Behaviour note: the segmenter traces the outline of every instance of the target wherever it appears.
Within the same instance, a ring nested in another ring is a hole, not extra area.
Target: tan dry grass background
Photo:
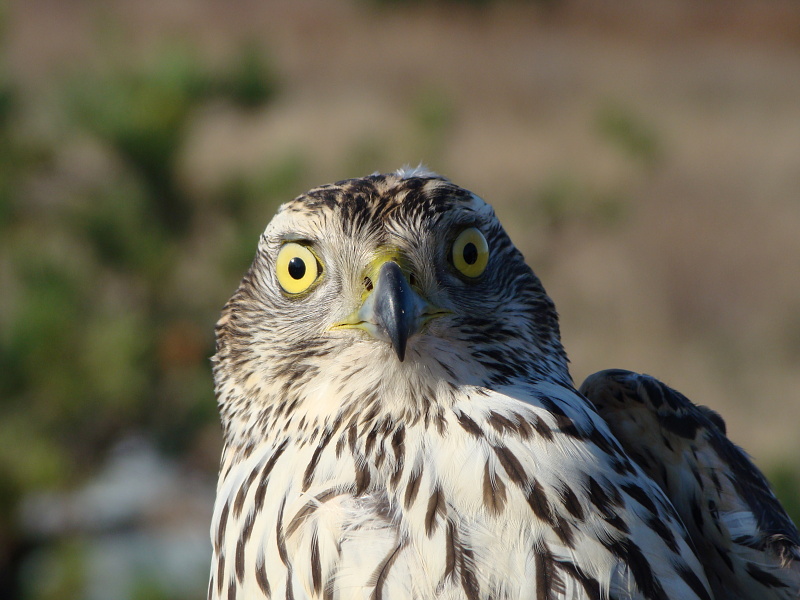
[[[306,168],[304,183],[311,185],[422,161],[491,202],[561,310],[564,339],[577,381],[598,368],[619,367],[650,372],[724,415],[731,436],[762,464],[796,460],[800,446],[800,61],[800,5],[793,1],[679,2],[553,2],[549,10],[527,3],[497,2],[480,9],[452,4],[395,4],[276,0],[153,0],[90,2],[27,0],[11,4],[8,35],[11,71],[32,89],[42,88],[65,67],[100,64],[109,45],[121,56],[139,57],[168,42],[196,43],[212,63],[244,40],[255,40],[271,56],[282,80],[281,96],[265,110],[244,116],[218,105],[194,122],[182,166],[185,182],[201,194],[231,170],[255,170],[300,156]],[[626,135],[606,131],[616,113],[656,145],[639,153],[626,146]]]

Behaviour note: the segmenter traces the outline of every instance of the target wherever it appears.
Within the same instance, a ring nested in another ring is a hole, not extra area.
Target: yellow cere
[[[487,242],[482,233],[474,227],[466,229],[460,233],[453,244],[452,253],[453,264],[460,273],[470,278],[475,278],[481,275],[484,271],[487,265],[489,257],[489,250]]]
[[[290,294],[299,294],[309,289],[319,276],[319,265],[316,257],[305,245],[292,242],[283,245],[278,254],[276,264],[276,273],[278,281],[284,291]]]

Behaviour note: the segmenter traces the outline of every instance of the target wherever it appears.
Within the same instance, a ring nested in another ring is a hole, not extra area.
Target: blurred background
[[[209,364],[217,315],[251,261],[259,234],[279,204],[317,184],[422,162],[490,201],[557,304],[576,383],[598,368],[620,367],[649,372],[724,415],[731,438],[750,452],[796,520],[800,517],[800,7],[795,0],[618,1],[576,0],[503,1],[293,0],[19,0],[0,7],[0,599],[184,599],[204,597],[210,553],[207,539],[221,442]]]

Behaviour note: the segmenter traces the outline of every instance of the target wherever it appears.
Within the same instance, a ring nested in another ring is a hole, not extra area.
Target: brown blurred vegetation
[[[619,367],[647,371],[724,414],[732,439],[754,454],[797,519],[800,395],[800,5],[790,1],[620,2],[550,0],[537,2],[279,1],[74,2],[34,0],[3,6],[0,75],[0,587],[0,598],[86,598],[85,531],[35,536],[22,525],[19,507],[35,494],[76,488],[91,480],[117,442],[133,433],[146,437],[167,460],[192,467],[213,483],[220,442],[209,366],[216,315],[251,260],[257,238],[278,204],[316,184],[422,162],[489,200],[561,309],[564,337],[577,381],[598,368]],[[29,557],[53,547],[55,572],[41,573]],[[171,596],[148,581],[129,597],[154,599]]]

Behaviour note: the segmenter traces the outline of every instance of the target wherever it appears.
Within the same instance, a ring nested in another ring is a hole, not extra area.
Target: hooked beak
[[[450,313],[433,305],[422,297],[412,288],[399,264],[393,260],[387,260],[379,265],[377,276],[374,280],[373,288],[358,310],[345,320],[333,326],[332,329],[353,328],[365,330],[376,339],[390,342],[401,363],[405,357],[407,341],[413,335],[419,332],[423,325],[431,319]]]

